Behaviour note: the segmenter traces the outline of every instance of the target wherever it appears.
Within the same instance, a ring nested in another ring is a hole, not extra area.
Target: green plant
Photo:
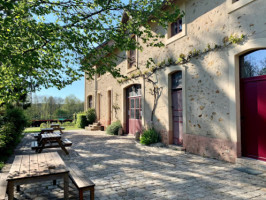
[[[242,34],[240,37],[236,34],[232,35],[234,34],[230,35],[229,40],[229,42],[234,44],[238,44],[244,40],[245,36]]]
[[[62,125],[62,126],[67,127],[71,127],[75,126],[75,123],[73,122],[64,122]]]
[[[114,135],[118,135],[119,128],[122,128],[121,122],[119,121],[115,121],[117,122],[114,122],[110,125],[108,126],[106,130],[107,134]]]
[[[140,139],[140,143],[146,145],[148,145],[159,142],[160,140],[159,134],[153,129],[147,129],[149,130],[145,130],[142,135]]]
[[[22,133],[25,127],[30,123],[27,122],[29,122],[27,118],[22,109],[7,105],[0,114],[0,164],[1,162],[5,162],[9,155],[10,156],[13,152],[13,150],[20,141],[23,136]]]
[[[86,113],[78,113],[77,115],[76,126],[79,128],[86,128],[84,127],[88,125],[87,116],[86,118]]]
[[[41,123],[40,126],[40,128],[47,128],[47,124],[45,123]]]
[[[96,118],[97,118],[95,109],[91,108],[87,108],[89,109],[86,111],[86,119],[87,117],[88,124],[93,124],[95,122]]]

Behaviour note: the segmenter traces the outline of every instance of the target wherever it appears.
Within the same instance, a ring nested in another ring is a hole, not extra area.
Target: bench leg
[[[9,181],[8,184],[8,200],[13,200],[14,198],[14,182],[13,181]]]
[[[81,189],[79,189],[79,200],[83,200],[83,190]]]
[[[94,186],[91,190],[90,188],[90,200],[94,200]]]
[[[62,150],[67,154],[65,155],[69,155],[68,151],[67,150],[64,145],[63,145],[61,140],[60,139],[57,141]]]
[[[20,190],[20,185],[17,185],[16,187],[16,191],[19,192]]]
[[[56,185],[56,180],[53,180],[53,185]]]

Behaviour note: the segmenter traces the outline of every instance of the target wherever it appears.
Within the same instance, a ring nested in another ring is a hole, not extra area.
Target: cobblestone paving
[[[69,148],[70,155],[65,155],[63,151],[56,149],[43,150],[45,152],[57,150],[60,155],[66,163],[74,163],[96,184],[95,191],[95,199],[107,200],[109,199],[126,200],[133,199],[137,200],[148,199],[156,200],[171,199],[216,199],[253,199],[266,200],[266,174],[252,175],[236,170],[236,165],[181,152],[167,148],[151,147],[142,146],[134,142],[133,136],[109,136],[102,132],[71,131],[66,133],[62,136],[69,139],[73,142],[73,146]],[[52,186],[52,182],[43,182],[39,184],[35,184],[21,185],[21,192],[15,192],[16,199],[33,199],[38,200],[47,199],[51,200],[56,199],[63,199],[63,189],[62,182],[58,181],[56,186]],[[17,149],[16,154],[24,154],[35,153],[30,148],[30,141],[34,139],[29,133],[24,139]],[[70,199],[78,199],[78,192],[74,186],[70,183]],[[90,193],[86,191],[84,199],[89,199]],[[9,164],[3,169],[8,171],[11,165]],[[14,158],[10,158],[11,164]]]

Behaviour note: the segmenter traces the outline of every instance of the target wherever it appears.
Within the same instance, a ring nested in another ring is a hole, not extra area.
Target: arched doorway
[[[141,86],[140,84],[136,84],[131,86],[126,90],[126,104],[127,112],[126,125],[127,133],[131,134],[135,134],[137,132],[142,130],[142,103]]]
[[[173,143],[177,145],[183,145],[183,115],[182,96],[182,71],[180,71],[173,74],[172,73],[171,80],[171,87],[172,105],[171,104],[172,111],[173,133]]]
[[[241,56],[240,57],[240,88],[241,110],[241,136],[242,156],[253,158],[266,161],[266,50],[264,49],[250,52]]]

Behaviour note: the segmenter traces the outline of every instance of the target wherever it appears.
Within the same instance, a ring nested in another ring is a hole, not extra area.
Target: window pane
[[[140,118],[140,114],[139,109],[136,109],[136,119],[139,119]]]
[[[136,102],[136,108],[139,108],[139,99],[137,97]]]
[[[130,99],[130,108],[135,108],[134,101],[134,99]]]
[[[172,89],[182,88],[182,72],[178,72],[174,74],[172,76]]]
[[[259,50],[257,51],[256,51],[240,57],[240,74],[241,78],[246,78],[259,76],[266,75],[266,50]]]
[[[134,109],[129,110],[131,111],[130,118],[133,119],[135,118],[134,113]]]

